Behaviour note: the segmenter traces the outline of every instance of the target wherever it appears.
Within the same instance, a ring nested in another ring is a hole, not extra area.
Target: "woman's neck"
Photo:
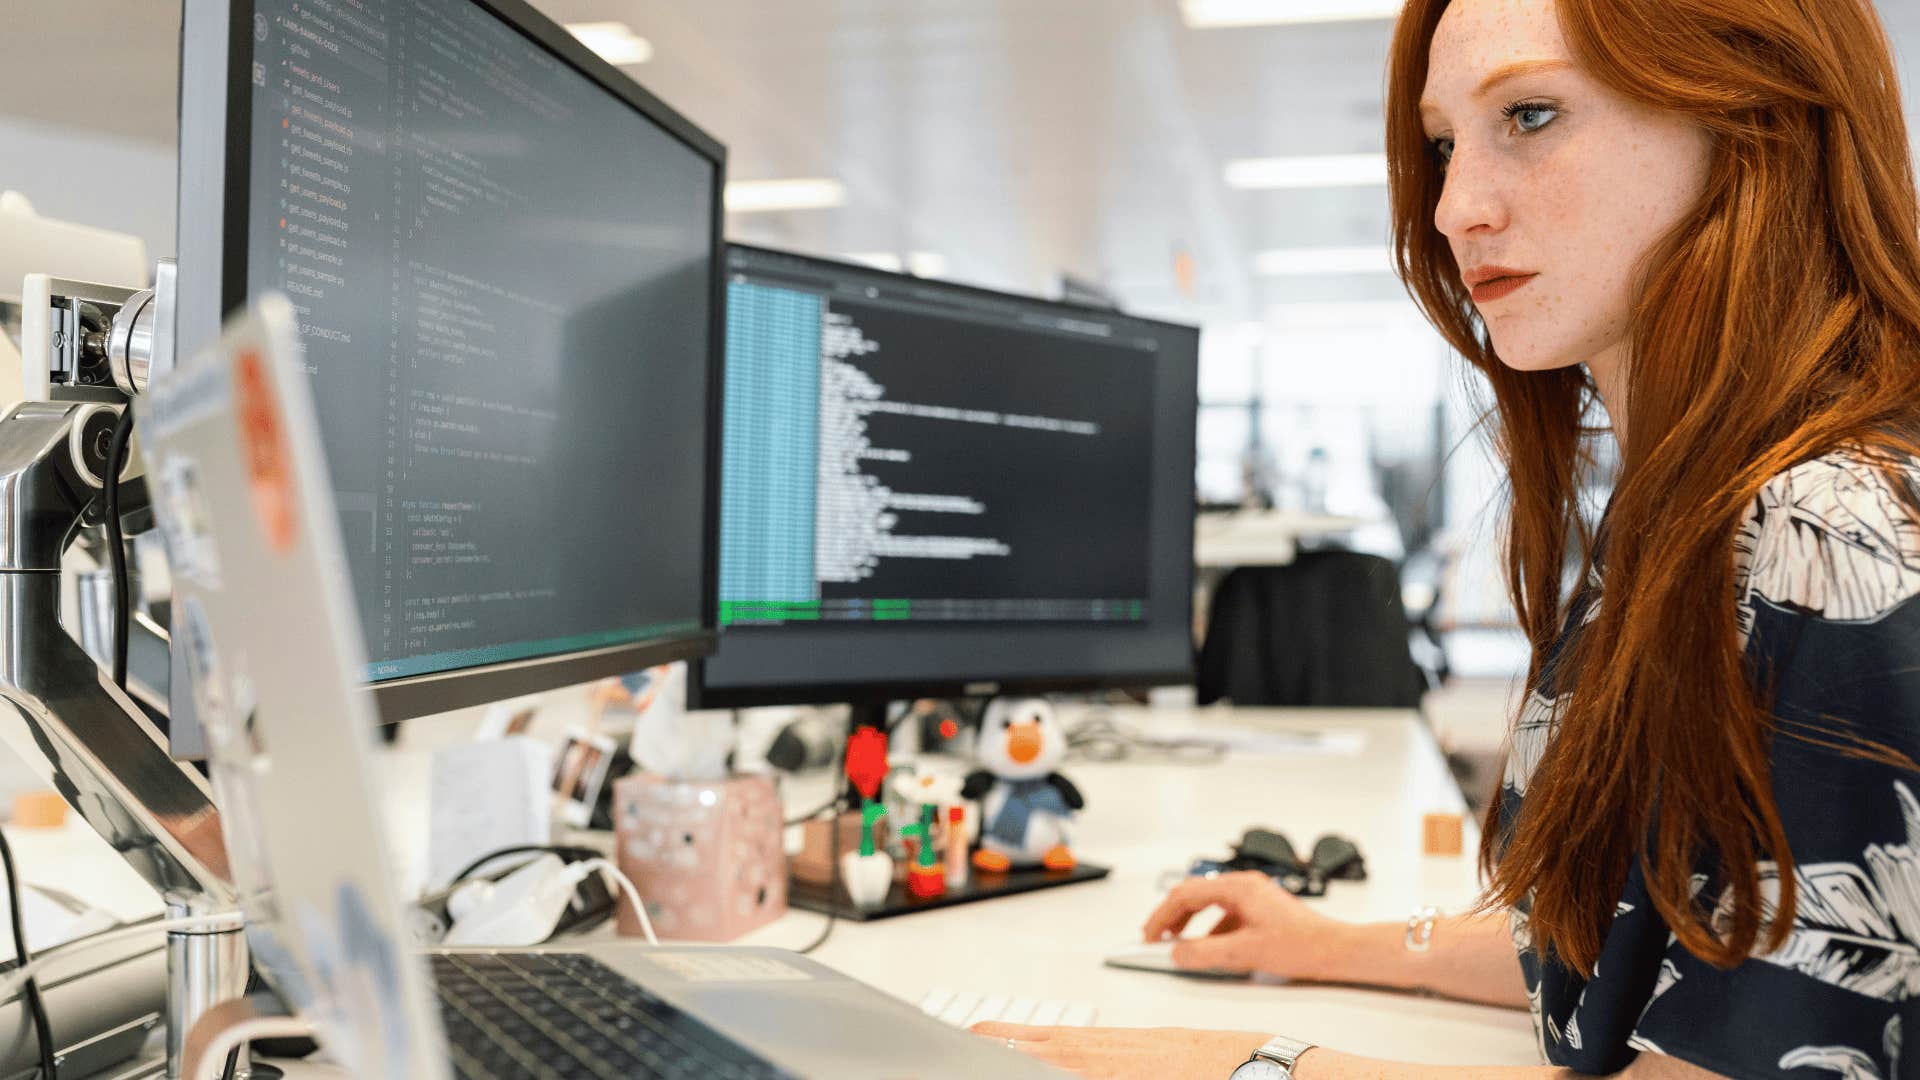
[[[1609,419],[1611,431],[1624,459],[1626,444],[1627,390],[1627,347],[1624,341],[1608,348],[1586,363]]]

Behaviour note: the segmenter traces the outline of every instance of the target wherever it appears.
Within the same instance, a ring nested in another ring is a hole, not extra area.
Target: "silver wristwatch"
[[[1313,1044],[1281,1036],[1277,1036],[1254,1052],[1249,1060],[1234,1071],[1228,1080],[1293,1080],[1293,1069],[1300,1057],[1313,1048]]]

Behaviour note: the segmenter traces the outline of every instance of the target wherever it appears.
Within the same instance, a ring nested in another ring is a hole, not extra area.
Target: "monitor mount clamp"
[[[155,328],[171,305],[172,266],[163,262],[155,290],[140,292],[56,279],[28,279],[46,291],[24,305],[27,398],[0,413],[0,703],[0,733],[163,898],[170,917],[233,915],[230,921],[168,934],[167,1078],[180,1077],[184,1036],[201,1013],[246,991],[249,957],[217,808],[206,780],[170,757],[164,739],[134,696],[118,687],[60,623],[62,556],[84,529],[102,525],[109,442],[120,413],[144,387],[153,361],[172,342]],[[138,531],[152,527],[144,481],[133,479],[122,482],[121,519]],[[36,353],[48,360],[47,381],[36,386]]]

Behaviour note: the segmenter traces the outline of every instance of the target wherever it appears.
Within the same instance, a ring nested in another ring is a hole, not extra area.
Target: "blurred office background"
[[[1129,311],[1204,325],[1197,491],[1202,504],[1348,516],[1364,525],[1300,540],[1303,547],[1355,547],[1392,561],[1410,617],[1433,631],[1417,656],[1432,674],[1444,660],[1451,682],[1427,701],[1437,727],[1460,746],[1497,749],[1511,680],[1525,664],[1493,555],[1500,485],[1462,386],[1464,373],[1389,272],[1381,113],[1393,0],[535,0],[536,5],[730,145],[729,238],[856,260],[933,277],[1045,295],[1108,299]],[[140,235],[155,256],[174,252],[178,0],[7,0],[0,22],[0,188],[23,191],[43,214]],[[1881,3],[1910,94],[1920,42],[1920,6]]]

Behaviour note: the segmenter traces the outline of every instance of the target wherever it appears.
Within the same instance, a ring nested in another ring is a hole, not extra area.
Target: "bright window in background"
[[[1257,397],[1258,357],[1267,329],[1261,322],[1207,328],[1202,334],[1199,359],[1199,399],[1204,404],[1224,405],[1233,404],[1245,405]]]
[[[1280,305],[1270,309],[1260,361],[1259,381],[1266,399],[1395,407],[1423,413],[1439,401],[1448,355],[1443,342],[1409,301]]]
[[[1444,446],[1454,436],[1441,407],[1453,364],[1444,344],[1410,301],[1275,305],[1260,323],[1209,331],[1203,339],[1196,485],[1203,502],[1258,504],[1371,518],[1387,524],[1377,551],[1398,558],[1407,544],[1425,544],[1445,517]]]
[[[1252,426],[1252,410],[1247,403],[1227,405],[1203,405],[1200,409],[1197,432],[1198,447],[1196,481],[1197,498],[1204,504],[1239,504],[1247,491],[1243,464]]]
[[[1440,613],[1449,641],[1463,633],[1461,655],[1449,656],[1457,673],[1507,678],[1526,653],[1513,650],[1512,613],[1499,570],[1497,534],[1503,475],[1483,436],[1470,433],[1477,415],[1462,392],[1462,364],[1410,301],[1300,304],[1272,306],[1255,332],[1231,327],[1203,357],[1197,489],[1205,502],[1240,503],[1249,497],[1248,476],[1258,477],[1260,504],[1386,519],[1391,524],[1348,536],[1353,547],[1398,560],[1412,555],[1428,574],[1444,567]]]

